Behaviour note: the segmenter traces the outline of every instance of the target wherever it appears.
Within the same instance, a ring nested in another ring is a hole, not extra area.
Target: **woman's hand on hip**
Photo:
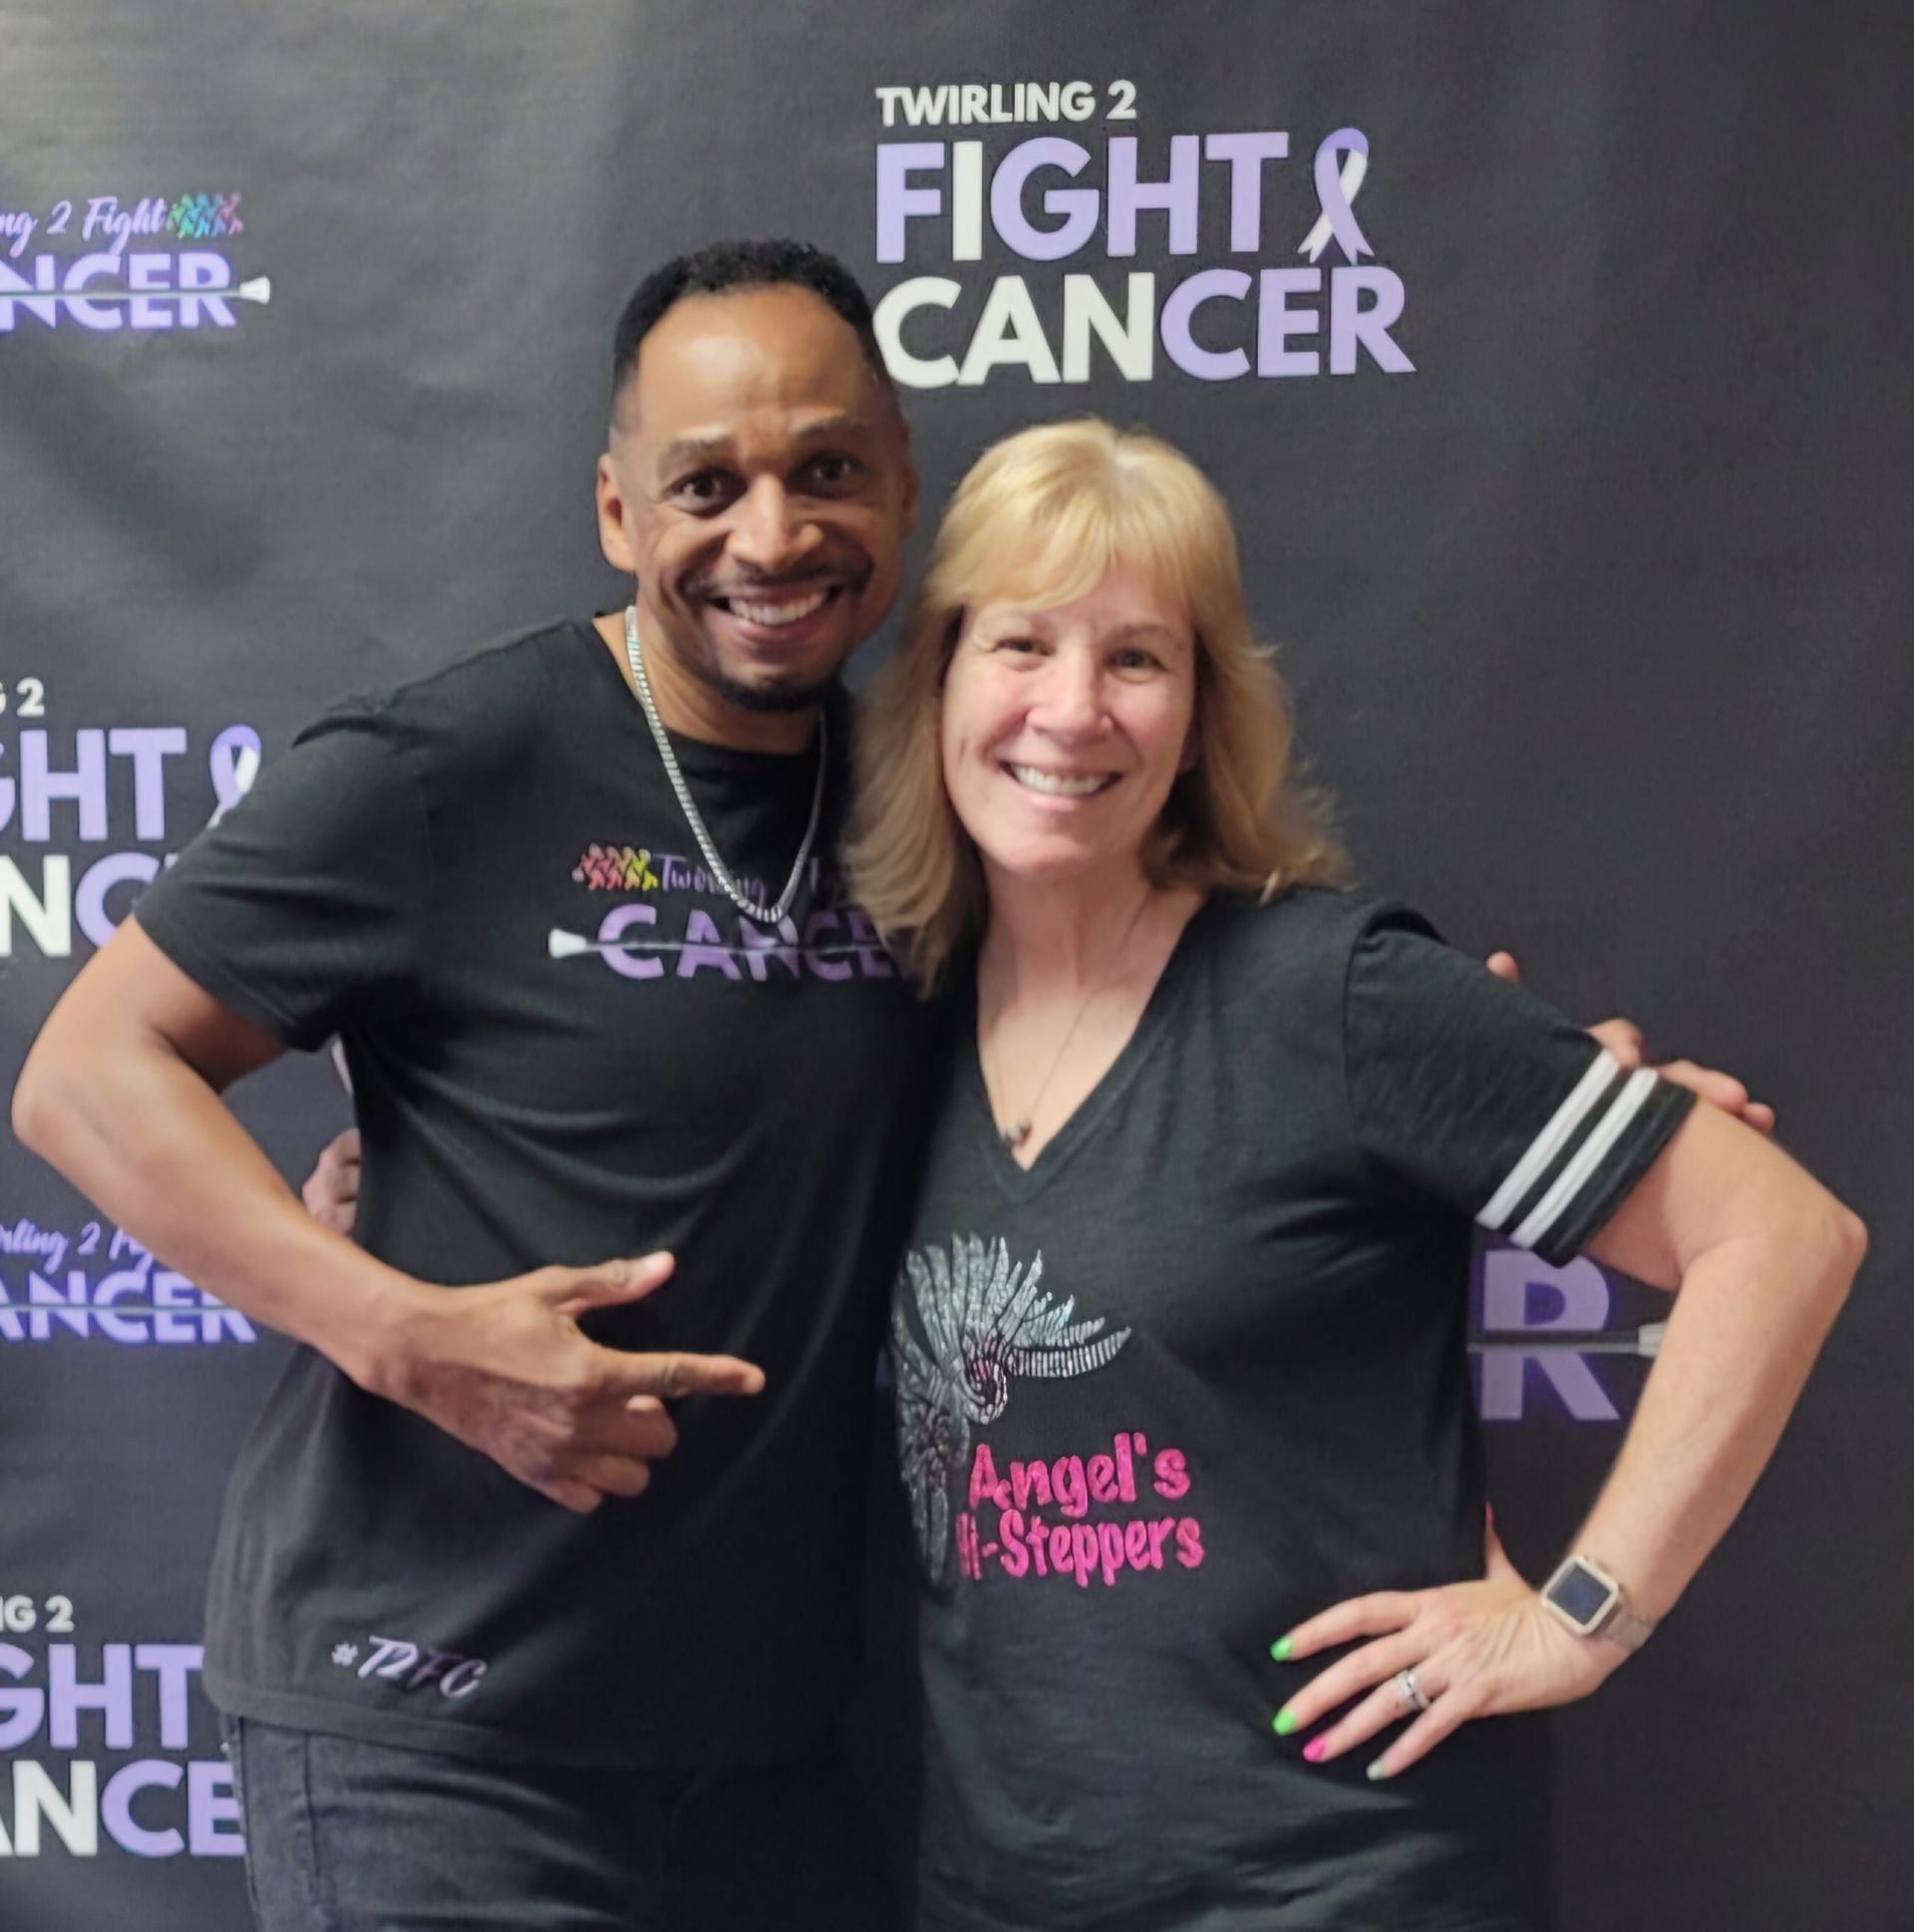
[[[1274,1725],[1280,1737],[1302,1732],[1340,1710],[1344,1715],[1309,1741],[1302,1754],[1313,1765],[1330,1762],[1407,1722],[1369,1769],[1371,1779],[1395,1775],[1421,1760],[1467,1721],[1569,1704],[1592,1693],[1627,1655],[1618,1645],[1572,1633],[1510,1563],[1491,1526],[1487,1533],[1487,1573],[1479,1580],[1416,1591],[1376,1593],[1342,1602],[1298,1626],[1271,1648],[1278,1661],[1292,1664],[1363,1638],[1371,1640],[1310,1680],[1278,1713]]]

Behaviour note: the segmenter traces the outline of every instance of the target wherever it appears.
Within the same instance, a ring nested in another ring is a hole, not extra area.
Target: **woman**
[[[1860,1224],[1760,1136],[1649,1073],[1631,1074],[1552,1011],[1443,947],[1413,912],[1341,890],[1342,858],[1290,769],[1287,699],[1249,632],[1229,516],[1210,484],[1166,445],[1089,421],[1026,432],[988,451],[956,492],[902,649],[878,680],[866,724],[857,895],[923,987],[955,989],[961,1041],[894,1309],[901,1459],[925,1575],[921,1648],[929,1720],[921,1908],[925,1932],[1091,1927],[1507,1932],[1548,1918],[1545,1803],[1532,1712],[1589,1694],[1668,1611],[1752,1488],[1861,1256]],[[1463,1343],[1470,1220],[1558,1261],[1578,1250],[1681,1295],[1622,1454],[1546,1603],[1489,1541]]]

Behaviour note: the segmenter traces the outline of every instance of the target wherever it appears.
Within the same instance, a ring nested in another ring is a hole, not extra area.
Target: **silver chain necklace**
[[[825,782],[828,724],[822,709],[818,712],[817,770],[808,821],[788,881],[777,903],[769,908],[747,896],[723,862],[690,794],[653,699],[638,634],[636,604],[625,611],[625,646],[635,689],[670,784],[713,879],[740,910],[760,924],[775,926],[783,920],[796,900],[818,826]]]
[[[1027,1140],[1033,1129],[1034,1119],[1090,1006],[1120,974],[1123,952],[1155,890],[1146,883],[1143,896],[1116,942],[1117,974],[1095,982],[1083,997],[1043,1080],[1027,1109],[1008,1125],[996,1128],[1001,1142],[1013,1152]]]

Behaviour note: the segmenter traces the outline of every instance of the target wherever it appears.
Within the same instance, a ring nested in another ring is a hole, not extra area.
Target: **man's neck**
[[[761,712],[730,702],[702,680],[685,674],[668,651],[653,645],[645,652],[645,670],[656,712],[666,729],[680,736],[741,751],[789,755],[800,753],[810,745],[817,725],[818,706],[792,712]],[[625,639],[625,614],[621,611],[594,618],[593,625],[637,702]]]

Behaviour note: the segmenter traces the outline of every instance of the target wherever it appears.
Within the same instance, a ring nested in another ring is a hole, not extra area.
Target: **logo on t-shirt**
[[[866,913],[847,901],[839,867],[820,856],[810,859],[798,901],[773,924],[737,910],[707,869],[679,855],[631,845],[608,846],[593,842],[569,873],[572,880],[592,891],[619,895],[588,931],[553,925],[546,934],[546,954],[556,961],[592,958],[629,981],[689,980],[703,974],[757,986],[809,981],[844,983],[897,978],[898,968]],[[749,874],[737,882],[762,904],[777,896]]]
[[[1090,1374],[1115,1358],[1130,1335],[1126,1328],[1106,1335],[1104,1318],[1074,1321],[1075,1303],[1042,1290],[1043,1260],[1040,1252],[1027,1264],[1013,1264],[1006,1241],[954,1235],[947,1250],[933,1245],[909,1251],[904,1258],[893,1306],[892,1339],[898,1385],[900,1465],[921,1555],[932,1581],[943,1582],[952,1561],[953,1540],[949,1492],[953,1474],[968,1475],[971,1429],[986,1427],[1004,1415],[1017,1379],[1056,1379]]]
[[[591,890],[648,892],[657,889],[661,882],[649,849],[629,846],[606,846],[593,841],[571,872],[572,881],[584,884]]]
[[[372,1635],[363,1643],[341,1640],[330,1645],[329,1660],[336,1669],[349,1670],[359,1680],[383,1680],[397,1684],[402,1692],[413,1692],[432,1685],[441,1697],[458,1701],[476,1691],[488,1669],[487,1661],[408,1640]]]

